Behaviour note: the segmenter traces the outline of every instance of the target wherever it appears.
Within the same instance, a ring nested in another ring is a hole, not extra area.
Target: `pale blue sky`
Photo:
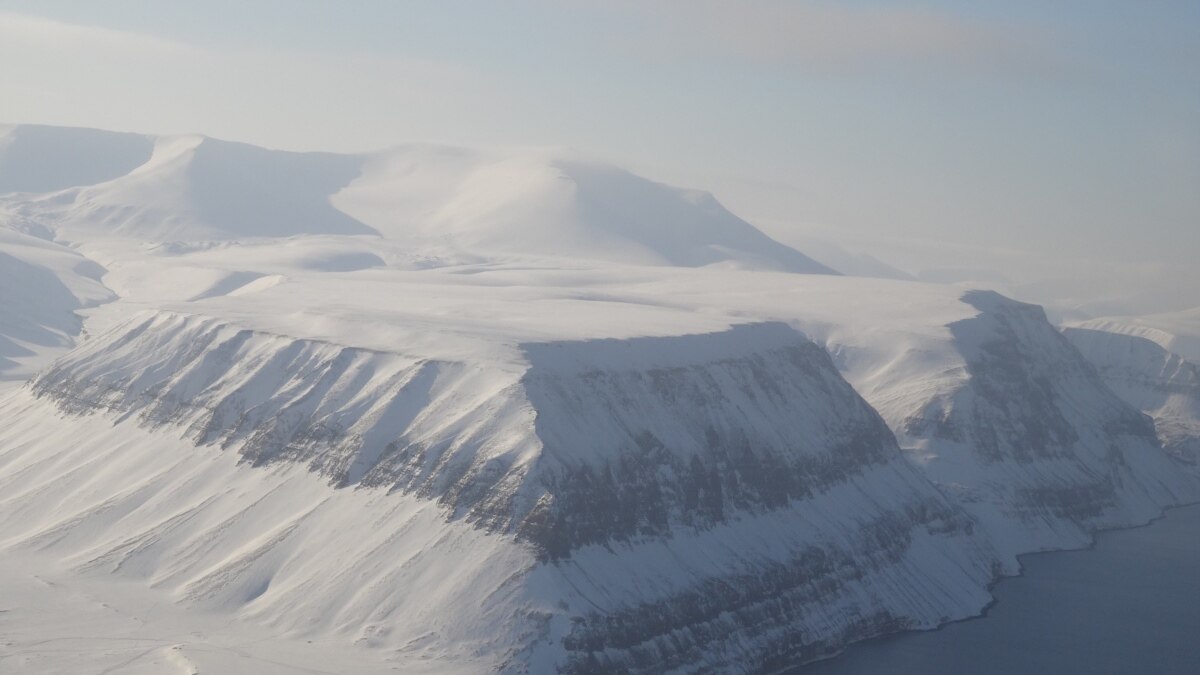
[[[359,150],[410,140],[570,146],[615,160],[660,180],[711,189],[735,211],[776,234],[794,228],[845,234],[845,240],[894,237],[1047,252],[1086,259],[1193,267],[1200,250],[1200,3],[1193,0],[1030,0],[895,2],[758,2],[594,0],[454,2],[276,0],[134,1],[0,0],[0,121],[57,123],[154,132],[199,132],[278,148]]]

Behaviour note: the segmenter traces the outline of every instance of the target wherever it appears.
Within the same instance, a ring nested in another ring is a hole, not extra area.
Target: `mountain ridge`
[[[31,201],[34,217],[63,232],[63,237],[125,236],[157,241],[358,234],[447,243],[461,248],[668,266],[699,266],[722,263],[806,273],[833,274],[833,270],[774,240],[723,208],[711,194],[669,187],[574,153],[541,149],[478,150],[426,144],[401,145],[373,153],[353,154],[279,151],[197,135],[156,137],[82,129],[19,125],[10,127],[0,142],[0,191],[50,193],[46,198]],[[116,148],[120,157],[72,175],[62,167]],[[24,182],[33,157],[45,172],[67,175],[57,183]],[[413,169],[437,166],[433,183],[458,187],[430,203],[430,178]]]

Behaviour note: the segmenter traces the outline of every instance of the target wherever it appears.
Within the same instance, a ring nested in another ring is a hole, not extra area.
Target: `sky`
[[[362,151],[418,139],[466,144],[567,146],[623,165],[656,180],[710,190],[732,210],[787,243],[801,247],[814,237],[872,255],[921,278],[994,285],[1017,296],[1091,314],[1160,312],[1200,306],[1200,2],[1193,0],[815,1],[793,0],[509,0],[504,2],[276,0],[136,1],[0,0],[0,122],[60,124],[152,133],[199,133],[284,149]]]

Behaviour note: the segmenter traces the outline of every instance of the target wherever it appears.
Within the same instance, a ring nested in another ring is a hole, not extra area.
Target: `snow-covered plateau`
[[[1039,308],[986,292],[912,281],[845,276],[765,235],[702,192],[672,188],[564,150],[406,145],[366,155],[281,152],[201,137],[159,137],[51,127],[0,127],[0,634],[0,668],[23,672],[420,672],[437,673],[770,672],[833,653],[852,640],[972,616],[988,604],[990,582],[1017,571],[1021,552],[1085,546],[1096,529],[1145,523],[1168,506],[1200,500],[1200,371],[1170,344],[1109,324],[1057,330]]]

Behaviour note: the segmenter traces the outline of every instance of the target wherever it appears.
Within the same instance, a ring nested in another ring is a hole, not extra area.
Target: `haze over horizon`
[[[352,10],[327,2],[212,2],[201,5],[0,0],[0,56],[16,66],[0,73],[0,122],[71,125],[153,133],[199,133],[281,149],[359,151],[416,139],[471,144],[567,145],[630,167],[656,180],[711,190],[733,211],[801,251],[822,240],[867,253],[922,279],[995,287],[1017,297],[1094,315],[1175,311],[1200,306],[1195,256],[1200,244],[1200,6],[1183,1],[1037,3],[1030,0],[987,6],[963,2],[756,3],[753,13],[729,2],[516,2],[500,7],[483,3],[357,3]]]
[[[0,0],[0,313],[0,671],[54,675],[132,674],[572,675],[690,673],[1024,672],[1089,675],[1100,669],[1191,675],[1200,661],[1200,546],[1198,518],[1200,448],[1200,7],[1195,0],[970,3],[965,0],[442,0],[212,0],[208,2]]]

